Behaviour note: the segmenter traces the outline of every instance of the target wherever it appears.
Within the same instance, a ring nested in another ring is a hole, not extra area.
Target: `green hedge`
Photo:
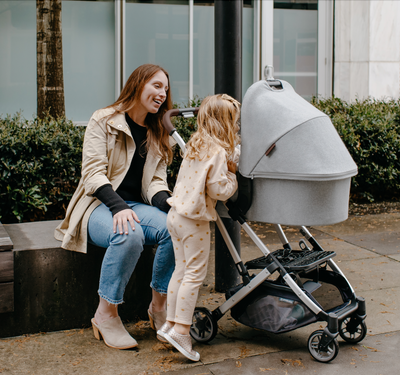
[[[370,99],[348,103],[336,97],[329,99],[319,100],[313,99],[312,104],[328,115],[349,151],[358,167],[358,175],[352,179],[352,198],[370,201],[388,199],[399,198],[400,182],[400,100],[381,101]]]
[[[43,120],[35,119],[29,121],[18,114],[0,119],[0,222],[7,223],[38,220],[50,220],[62,218],[69,201],[78,183],[80,176],[82,145],[85,127],[75,127],[71,121],[63,119],[56,120],[49,117]],[[337,98],[318,100],[314,98],[312,102],[315,106],[330,116],[334,125],[359,168],[359,174],[352,179],[352,200],[398,199],[400,188],[400,116],[399,101],[385,101],[367,100],[348,103]],[[174,118],[173,123],[186,142],[196,129],[195,118]],[[169,185],[173,187],[181,160],[179,148],[176,148],[174,161],[168,170]],[[197,99],[188,104],[192,107],[199,106],[202,100]]]
[[[0,118],[0,221],[6,223],[60,218],[64,216],[66,208],[79,180],[81,166],[82,148],[82,143],[85,127],[77,127],[70,121],[63,119],[56,120],[49,117],[42,120],[36,118],[30,121],[23,118],[19,113],[12,117]]]

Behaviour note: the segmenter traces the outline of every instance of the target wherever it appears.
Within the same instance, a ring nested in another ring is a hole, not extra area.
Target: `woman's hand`
[[[236,174],[237,168],[237,164],[232,161],[228,161],[227,164],[228,168],[228,172],[229,171],[233,173]]]
[[[128,234],[128,221],[133,231],[134,229],[135,231],[135,225],[134,223],[135,221],[139,223],[140,221],[138,217],[134,211],[130,209],[124,209],[124,210],[117,212],[113,217],[113,229],[114,233],[117,233],[117,228],[119,229],[119,233],[122,234],[125,232],[125,234]]]

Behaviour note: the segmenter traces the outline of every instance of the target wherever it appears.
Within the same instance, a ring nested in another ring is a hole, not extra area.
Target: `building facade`
[[[243,94],[252,83],[262,78],[265,65],[274,65],[275,77],[289,81],[298,93],[308,100],[315,95],[328,98],[333,94],[347,100],[372,96],[399,97],[400,83],[400,27],[397,21],[400,15],[400,3],[395,0],[243,0],[242,80]],[[187,103],[190,98],[201,97],[214,93],[214,0],[62,0],[63,60],[66,116],[78,123],[86,123],[95,109],[106,106],[114,102],[127,78],[136,67],[144,63],[155,63],[164,67],[170,74],[173,99],[175,103]],[[0,115],[13,114],[21,110],[24,117],[29,118],[36,113],[36,6],[33,0],[2,0],[0,6]]]

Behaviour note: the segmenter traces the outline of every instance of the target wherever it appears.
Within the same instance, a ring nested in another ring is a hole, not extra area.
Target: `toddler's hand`
[[[237,168],[237,164],[232,161],[229,161],[227,162],[228,170],[231,172],[235,174],[236,174]]]

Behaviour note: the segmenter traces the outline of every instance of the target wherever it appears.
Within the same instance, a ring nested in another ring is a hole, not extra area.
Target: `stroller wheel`
[[[322,336],[324,332],[323,330],[317,330],[311,334],[308,340],[308,349],[310,353],[313,358],[320,362],[324,362],[326,363],[332,361],[337,355],[339,351],[339,346],[337,340],[335,339],[328,345],[327,351],[323,351],[319,349],[319,344],[321,340]]]
[[[190,334],[197,342],[206,343],[212,340],[216,336],[218,328],[217,322],[213,315],[211,311],[206,308],[200,307],[196,307],[194,311],[192,323],[190,330]]]
[[[346,342],[351,343],[357,343],[361,341],[365,338],[367,331],[367,327],[365,322],[363,321],[360,322],[358,319],[349,317],[345,319],[340,323],[339,334]]]

